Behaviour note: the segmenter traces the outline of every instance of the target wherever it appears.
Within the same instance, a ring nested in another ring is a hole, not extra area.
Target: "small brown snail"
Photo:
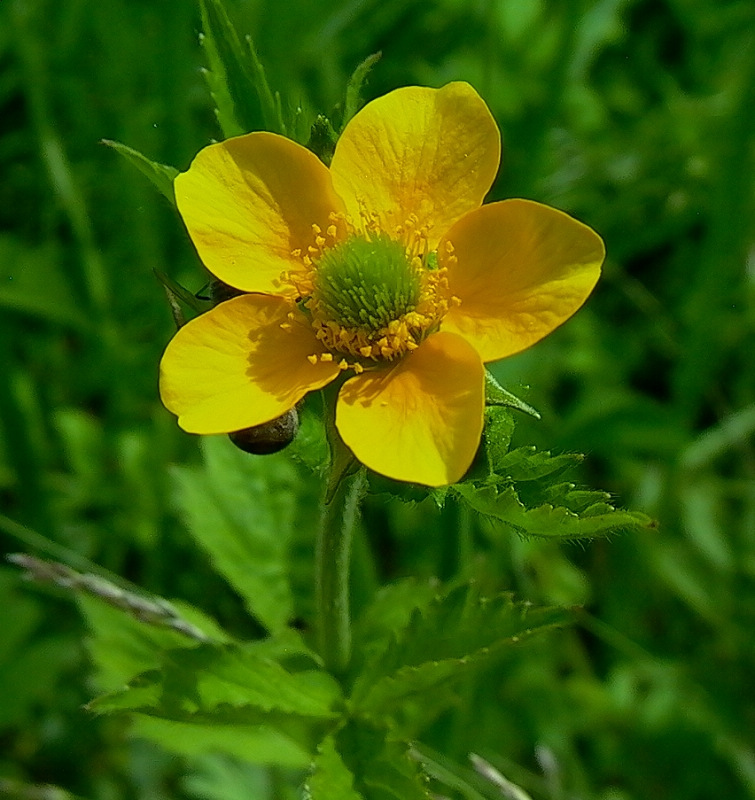
[[[293,441],[298,431],[299,423],[299,418],[296,406],[281,416],[266,423],[237,431],[228,434],[231,441],[236,447],[250,454],[265,455],[280,451]]]

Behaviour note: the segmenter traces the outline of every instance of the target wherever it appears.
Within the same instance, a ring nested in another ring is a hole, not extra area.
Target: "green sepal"
[[[318,114],[312,124],[309,138],[305,146],[314,153],[325,165],[330,166],[338,137],[338,136],[329,118],[322,114]]]
[[[485,401],[487,406],[504,406],[516,409],[533,417],[538,420],[542,417],[537,410],[500,385],[487,368],[485,371]]]
[[[347,124],[359,110],[363,103],[362,94],[362,90],[368,75],[372,69],[382,56],[382,52],[377,52],[367,57],[356,67],[347,84],[343,116],[341,122],[340,129],[341,133]]]
[[[250,38],[246,37],[243,44],[237,33],[221,0],[200,0],[203,35],[201,41],[207,54],[208,66],[205,76],[216,106],[216,113],[223,135],[227,138],[255,130],[263,129],[286,135],[286,127],[282,118],[279,99],[271,90],[260,62]]]
[[[153,271],[157,279],[163,286],[171,302],[171,307],[175,306],[173,301],[178,300],[197,314],[205,312],[211,307],[210,303],[197,297],[197,296],[178,283],[161,270],[154,268]]]
[[[173,182],[179,171],[171,166],[152,161],[136,150],[121,143],[112,140],[104,139],[101,142],[116,151],[148,178],[161,194],[165,197],[175,206],[175,200]]]

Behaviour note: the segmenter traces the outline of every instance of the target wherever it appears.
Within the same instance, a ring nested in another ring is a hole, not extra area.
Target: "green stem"
[[[364,470],[342,472],[335,485],[329,485],[324,504],[322,522],[317,544],[316,559],[316,602],[318,614],[318,640],[319,650],[327,668],[335,674],[343,673],[348,666],[351,654],[350,581],[350,564],[352,537],[364,483]]]

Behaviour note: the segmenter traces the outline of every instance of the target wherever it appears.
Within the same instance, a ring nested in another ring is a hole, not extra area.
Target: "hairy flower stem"
[[[350,563],[353,532],[364,483],[364,470],[358,469],[354,471],[342,473],[334,488],[330,487],[324,503],[322,522],[317,543],[316,560],[316,603],[318,614],[318,648],[327,668],[334,674],[342,674],[348,666],[351,653],[350,580]]]

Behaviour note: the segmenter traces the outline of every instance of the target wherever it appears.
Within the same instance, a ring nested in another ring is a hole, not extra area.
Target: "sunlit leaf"
[[[188,467],[176,468],[173,473],[178,506],[191,534],[210,557],[215,568],[243,598],[249,611],[271,631],[280,630],[289,620],[293,612],[293,602],[289,580],[287,554],[296,526],[301,526],[297,514],[299,477],[295,466],[282,454],[267,456],[251,456],[237,449],[224,437],[206,437],[202,443],[205,459],[204,468]],[[316,517],[310,521],[315,526]]]

